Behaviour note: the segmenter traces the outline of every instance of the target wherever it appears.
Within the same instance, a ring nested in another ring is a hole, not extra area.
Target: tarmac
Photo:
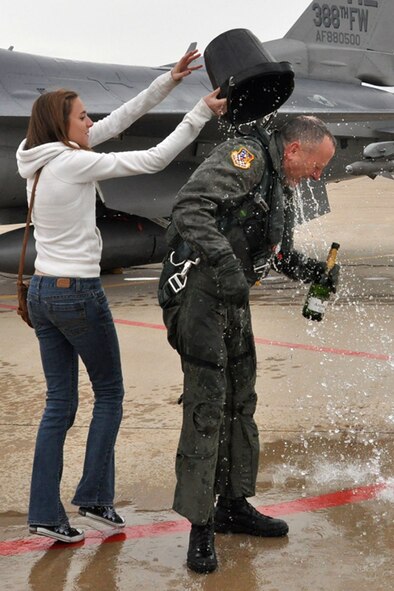
[[[332,213],[299,227],[296,236],[297,248],[324,260],[331,242],[340,242],[341,283],[321,324],[306,320],[300,312],[308,288],[273,273],[251,292],[252,316],[258,356],[258,405],[256,417],[262,443],[256,495],[250,501],[265,513],[283,517],[290,525],[289,535],[282,539],[254,538],[243,535],[215,535],[219,564],[217,572],[201,576],[186,569],[189,524],[171,509],[174,486],[174,461],[181,420],[181,407],[176,403],[182,391],[182,376],[178,356],[168,345],[156,296],[160,264],[124,270],[122,274],[103,275],[103,283],[110,302],[120,341],[126,391],[123,420],[117,443],[117,478],[116,507],[128,520],[124,530],[112,530],[79,516],[69,501],[80,476],[93,398],[84,367],[80,371],[80,406],[75,424],[66,439],[62,495],[73,525],[86,530],[86,541],[71,546],[27,534],[26,517],[34,442],[45,399],[45,387],[35,335],[16,314],[15,276],[0,276],[0,397],[2,404],[0,423],[0,582],[7,591],[195,591],[386,591],[394,588],[394,426],[393,371],[394,186],[390,180],[361,178],[328,186]]]

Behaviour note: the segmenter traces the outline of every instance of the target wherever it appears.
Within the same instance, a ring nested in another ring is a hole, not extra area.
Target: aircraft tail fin
[[[394,52],[393,48],[394,12],[394,0],[345,0],[339,4],[336,0],[321,0],[312,2],[288,32],[283,39],[264,43],[276,58],[289,60],[298,75],[303,77],[352,82],[363,82],[383,86],[394,86]]]
[[[185,53],[187,53],[190,51],[194,51],[197,47],[197,42],[191,42],[188,47]],[[169,69],[175,66],[177,62],[173,62],[173,63],[161,65],[160,68],[167,68]],[[196,63],[198,63],[197,61]]]

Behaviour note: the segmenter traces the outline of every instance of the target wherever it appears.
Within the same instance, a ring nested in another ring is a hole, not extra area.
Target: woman
[[[83,474],[71,503],[79,506],[79,514],[122,528],[126,521],[114,510],[114,446],[122,414],[123,384],[118,341],[111,313],[100,280],[101,237],[95,222],[95,182],[105,179],[160,171],[195,138],[213,113],[223,114],[226,101],[217,98],[218,90],[200,100],[174,131],[157,146],[147,150],[106,154],[92,151],[91,147],[116,136],[165,98],[180,80],[199,67],[190,65],[200,54],[191,50],[171,70],[154,80],[147,89],[97,123],[91,121],[79,96],[63,89],[41,95],[34,103],[26,137],[17,150],[18,171],[26,179],[29,200],[34,179],[40,170],[33,211],[37,257],[28,295],[29,314],[39,341],[42,363],[47,385],[46,405],[38,431],[33,468],[28,519],[29,532],[67,542],[78,542],[84,538],[84,531],[71,527],[60,497],[60,485],[63,463],[63,449],[67,431],[73,424],[78,404],[78,356],[86,366],[95,396],[93,413],[88,435]]]

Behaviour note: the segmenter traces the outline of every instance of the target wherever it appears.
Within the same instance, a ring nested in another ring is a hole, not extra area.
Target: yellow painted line
[[[366,257],[367,256],[353,258],[347,259],[343,262],[344,265],[348,264],[354,261],[362,261],[374,259],[385,258],[390,258],[394,257],[394,254],[375,254],[377,255],[373,255]]]
[[[138,285],[151,283],[153,281],[151,280],[136,280],[132,279],[134,280],[128,280],[123,283],[121,283],[109,284],[104,286],[105,290],[106,290],[111,287],[129,287],[129,286],[134,284],[134,285],[138,284]],[[154,278],[155,282],[159,280],[159,278]]]
[[[104,286],[106,290],[110,288],[117,287],[130,287],[130,286],[138,284],[138,285],[151,283],[153,281],[157,281],[159,280],[158,276],[157,278],[153,278],[148,280],[142,280],[134,279],[126,281],[122,283],[109,284]],[[11,294],[7,295],[0,295],[0,299],[15,299],[17,298],[17,294]]]

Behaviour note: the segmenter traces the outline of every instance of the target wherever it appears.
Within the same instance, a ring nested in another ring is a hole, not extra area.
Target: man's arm
[[[293,238],[294,232],[294,216],[291,206],[287,206],[285,213],[285,229],[281,248],[280,252],[276,254],[273,264],[274,270],[282,273],[291,279],[301,281],[305,283],[316,282],[324,273],[326,269],[326,263],[310,257],[294,249],[294,242]],[[339,265],[335,265],[328,275],[331,282],[332,291],[335,292],[339,277]]]
[[[179,192],[173,211],[173,221],[179,234],[202,259],[215,266],[225,257],[233,254],[232,247],[226,238],[218,229],[217,220],[230,209],[239,205],[258,182],[262,176],[264,161],[261,147],[253,140],[242,138],[223,143],[202,163]]]

